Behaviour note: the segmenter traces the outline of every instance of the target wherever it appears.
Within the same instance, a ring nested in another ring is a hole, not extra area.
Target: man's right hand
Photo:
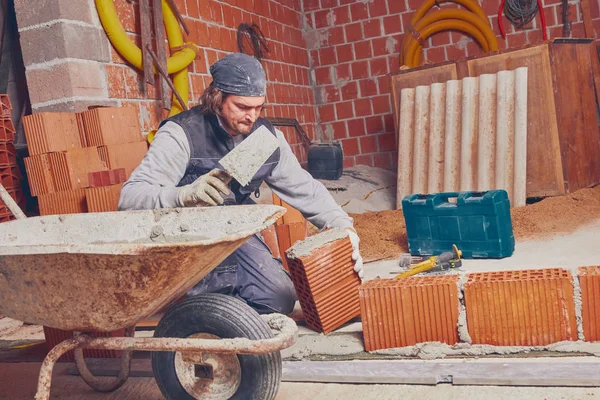
[[[199,177],[196,181],[180,188],[178,195],[179,204],[186,207],[195,206],[214,206],[223,204],[224,201],[219,192],[227,196],[230,192],[226,183],[230,181],[231,177],[226,172],[216,169],[214,169],[208,173]]]

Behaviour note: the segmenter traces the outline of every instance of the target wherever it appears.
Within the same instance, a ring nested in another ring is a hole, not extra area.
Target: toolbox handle
[[[427,203],[430,205],[437,206],[443,203],[444,205],[448,204],[449,205],[455,206],[457,204],[453,202],[448,201],[452,198],[458,198],[460,194],[459,192],[442,192],[431,196],[427,199]]]

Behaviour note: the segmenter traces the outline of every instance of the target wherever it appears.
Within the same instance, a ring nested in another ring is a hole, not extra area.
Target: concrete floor
[[[473,399],[490,400],[503,399],[538,400],[563,400],[596,399],[600,397],[600,388],[541,388],[519,387],[465,386],[440,385],[434,386],[382,385],[315,384],[303,383],[287,383],[283,382],[276,400],[296,399],[327,400],[359,399],[363,400],[410,399],[420,400],[424,399],[465,400]],[[152,378],[130,378],[126,384],[116,392],[107,394],[93,392],[79,377],[66,375],[67,363],[61,363],[56,367],[53,379],[51,398],[66,400],[157,400],[164,399]],[[17,363],[15,364],[0,364],[0,400],[31,400],[35,394],[40,363]]]

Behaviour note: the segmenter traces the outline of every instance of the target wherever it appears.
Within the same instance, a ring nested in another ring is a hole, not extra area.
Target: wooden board
[[[451,63],[438,66],[421,68],[402,71],[392,74],[390,79],[392,95],[393,110],[395,122],[395,126],[396,138],[398,138],[398,121],[400,106],[400,94],[402,89],[407,88],[414,88],[423,85],[430,85],[434,83],[440,83],[457,79],[457,73],[455,63]]]
[[[550,47],[550,51],[555,92],[556,112],[558,119],[558,128],[565,181],[568,185],[567,192],[573,192],[579,189],[600,183],[600,137],[596,107],[596,97],[594,91],[594,70],[592,66],[592,43],[552,43]]]
[[[487,73],[496,73],[503,70],[513,70],[519,67],[528,67],[528,111],[527,168],[527,197],[536,197],[558,195],[565,193],[562,171],[562,167],[559,138],[552,81],[552,74],[548,46],[543,45],[467,61],[469,75],[474,77]]]

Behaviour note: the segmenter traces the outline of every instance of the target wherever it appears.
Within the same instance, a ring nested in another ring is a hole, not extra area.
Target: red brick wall
[[[183,15],[191,33],[185,41],[192,41],[202,48],[190,71],[190,105],[195,105],[204,89],[212,81],[208,69],[211,64],[228,53],[238,51],[236,29],[240,23],[258,23],[268,41],[270,51],[263,63],[268,79],[267,106],[265,116],[297,118],[311,138],[316,138],[316,114],[314,106],[314,92],[310,84],[308,54],[302,34],[302,13],[300,0],[231,0],[227,1],[207,0],[175,0]],[[159,106],[157,90],[151,90],[147,98],[141,92],[143,77],[140,72],[127,65],[111,47],[112,61],[105,66],[109,87],[109,97],[119,99],[123,105],[138,106],[141,112],[142,129],[147,132],[157,127],[159,119]],[[130,4],[125,0],[114,0],[122,25],[139,44],[139,8],[137,2]],[[282,128],[296,155],[301,161],[306,161],[306,152],[293,128]]]
[[[305,24],[305,37],[311,58],[320,131],[324,138],[333,138],[341,141],[345,155],[345,167],[361,164],[390,168],[397,164],[396,148],[389,81],[386,75],[399,69],[399,45],[403,34],[414,12],[424,1],[416,0],[304,0]],[[433,63],[479,55],[482,51],[476,43],[468,37],[459,33],[441,32],[429,39],[423,55],[424,61]],[[479,0],[497,35],[500,49],[509,48],[542,41],[539,16],[524,30],[515,30],[505,18],[504,25],[507,34],[506,40],[500,36],[497,21],[497,13],[500,0]],[[543,0],[549,38],[562,37],[561,0]],[[583,24],[578,0],[570,1],[570,17],[573,37],[583,37]],[[598,0],[589,0],[596,30],[600,33],[600,14]],[[459,7],[455,4],[447,5],[451,7]]]

